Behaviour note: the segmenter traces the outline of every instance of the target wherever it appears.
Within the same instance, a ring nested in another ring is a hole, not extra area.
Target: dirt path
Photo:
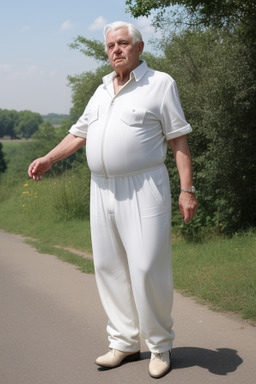
[[[106,319],[99,300],[93,275],[83,274],[73,266],[63,262],[53,256],[40,254],[25,243],[23,239],[0,231],[0,384],[7,384],[109,384],[143,384],[156,382],[147,374],[149,354],[144,344],[142,344],[142,358],[139,362],[125,364],[117,369],[102,371],[94,364],[95,358],[107,350]],[[252,384],[256,383],[256,328],[232,316],[213,312],[176,292],[173,315],[175,322],[176,339],[172,355],[172,371],[159,381],[163,383],[184,384],[209,384],[213,383]]]

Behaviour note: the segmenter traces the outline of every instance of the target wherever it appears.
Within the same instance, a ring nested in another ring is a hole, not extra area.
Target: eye
[[[115,44],[111,44],[109,45],[108,46],[109,51],[110,50],[113,49],[114,45]]]

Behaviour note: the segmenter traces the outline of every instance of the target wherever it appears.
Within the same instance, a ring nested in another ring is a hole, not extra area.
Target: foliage
[[[13,180],[14,183],[21,178],[25,178],[28,176],[27,173],[28,166],[34,158],[32,148],[33,150],[33,142],[29,141],[3,141],[2,143],[3,147],[3,151],[5,156],[5,160],[7,165],[7,170],[2,176],[1,180],[1,184],[5,184],[7,179]],[[13,187],[10,185],[10,189]],[[8,197],[8,191],[7,194]]]
[[[0,185],[0,228],[8,231],[41,240],[49,246],[53,246],[57,245],[82,250],[89,253],[93,252],[91,247],[90,224],[85,212],[82,219],[74,218],[68,220],[62,218],[66,215],[65,210],[62,217],[61,212],[57,212],[53,202],[61,198],[59,183],[64,176],[59,176],[54,178],[43,178],[41,182],[35,182],[29,178],[15,179],[10,179],[4,178]],[[69,172],[69,179],[70,183],[79,185],[85,184],[85,180],[75,173]],[[82,189],[81,191],[81,196],[85,197]],[[80,217],[83,215],[81,211]]]
[[[70,48],[78,50],[85,55],[89,57],[93,57],[96,61],[107,64],[108,62],[108,57],[106,52],[104,43],[94,39],[92,40],[86,39],[85,37],[78,35],[74,40],[74,42],[70,44]]]
[[[183,241],[174,241],[172,249],[173,259],[174,281],[174,286],[184,294],[193,296],[201,299],[201,302],[209,304],[212,309],[232,311],[246,319],[250,319],[256,322],[256,297],[255,293],[256,285],[256,266],[255,262],[256,250],[256,241],[255,232],[248,232],[235,235],[231,238],[220,237],[216,237],[202,244],[187,244],[187,250]]]
[[[49,246],[48,242],[39,241],[31,240],[26,240],[26,243],[31,245],[35,248],[36,248],[38,252],[45,254],[49,254],[57,256],[59,259],[63,261],[71,264],[76,265],[81,272],[89,274],[93,274],[94,272],[94,266],[93,261],[68,250],[51,246]]]
[[[63,221],[80,220],[87,218],[89,218],[90,188],[90,172],[86,163],[85,162],[76,165],[70,171],[65,173],[58,179],[58,183],[52,181],[52,206],[56,216],[56,219]]]
[[[187,118],[194,129],[193,134],[188,136],[194,162],[194,176],[198,191],[199,209],[197,216],[200,220],[201,226],[212,225],[231,233],[244,227],[255,226],[256,222],[255,214],[256,210],[254,195],[256,188],[255,150],[256,140],[254,132],[255,113],[254,104],[255,90],[252,85],[253,78],[248,61],[248,50],[234,34],[230,35],[220,31],[208,29],[204,31],[185,31],[178,35],[169,36],[163,43],[165,71],[170,73],[177,80],[184,110]],[[177,176],[172,159],[170,159],[168,165],[172,180]],[[177,198],[179,191],[177,182],[172,194]],[[199,229],[195,219],[194,224]]]
[[[6,160],[5,162],[4,154],[2,148],[2,146],[3,148],[2,143],[0,143],[0,173],[2,173],[6,171],[7,167]]]
[[[14,129],[16,125],[17,126],[19,118],[19,114],[17,111],[13,110],[0,109],[0,137],[9,136],[13,139],[17,137],[16,136]]]
[[[38,113],[34,113],[30,111],[22,111],[20,112],[19,113],[19,118],[18,123],[14,128],[15,133],[18,138],[29,138],[34,134],[32,133],[36,132],[39,126],[43,121],[42,116]]]
[[[208,26],[215,26],[222,27],[225,23],[228,27],[241,21],[242,23],[253,26],[255,23],[255,13],[256,9],[254,0],[240,1],[242,0],[216,0],[212,1],[206,0],[126,0],[126,5],[128,6],[128,10],[134,17],[145,16],[149,16],[153,10],[157,10],[159,15],[163,15],[170,6],[182,6],[186,8],[192,18],[195,16],[198,23]]]
[[[30,111],[22,111],[18,112],[13,110],[0,110],[0,137],[7,136],[11,136],[11,139],[18,138],[30,138],[34,132],[38,129],[39,125],[43,122],[42,117],[39,113],[35,113]]]

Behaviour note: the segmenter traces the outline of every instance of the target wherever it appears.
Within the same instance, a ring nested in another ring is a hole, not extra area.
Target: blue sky
[[[0,5],[0,109],[28,110],[43,114],[52,113],[68,113],[72,105],[71,98],[71,90],[68,85],[67,76],[78,74],[95,68],[97,64],[94,60],[86,57],[77,51],[70,49],[68,45],[73,42],[75,36],[82,35],[89,39],[95,39],[103,41],[102,29],[105,24],[118,20],[133,22],[142,32],[145,42],[154,34],[154,30],[150,25],[150,19],[142,18],[134,20],[126,11],[125,0],[1,0]]]

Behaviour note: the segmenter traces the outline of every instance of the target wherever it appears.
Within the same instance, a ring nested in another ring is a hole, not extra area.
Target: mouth
[[[114,60],[114,61],[123,60],[126,58],[122,57],[116,57]]]

